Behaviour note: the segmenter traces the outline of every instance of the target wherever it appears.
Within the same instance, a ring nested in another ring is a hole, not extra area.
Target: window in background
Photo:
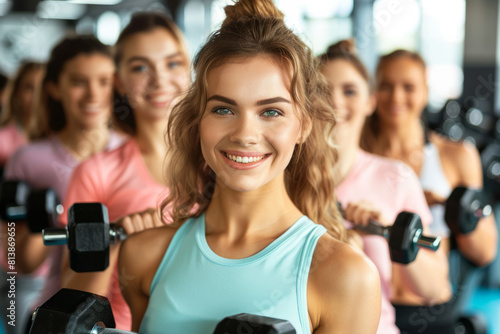
[[[325,51],[328,45],[341,39],[352,37],[352,25],[350,16],[353,9],[353,0],[340,0],[336,1],[328,0],[274,0],[277,7],[284,13],[287,26],[300,36],[308,46],[312,48],[315,54],[319,54]],[[211,18],[210,29],[213,31],[219,28],[225,16],[223,8],[227,5],[231,4],[232,0],[213,0],[211,7]]]
[[[377,38],[377,47],[379,54],[385,54],[397,49],[407,49],[415,51],[418,49],[418,37],[421,18],[421,12],[419,3],[415,0],[375,0],[373,10],[373,21],[376,40]]]
[[[462,94],[463,84],[463,72],[462,68],[463,60],[464,35],[465,27],[465,0],[442,0],[438,1],[428,0],[421,0],[422,8],[422,19],[420,35],[420,52],[426,61],[428,66],[429,104],[429,112],[438,112],[443,106],[448,99],[458,98]]]
[[[104,44],[113,45],[117,40],[121,30],[120,17],[117,13],[111,11],[107,11],[102,13],[97,20],[96,29],[96,37]]]

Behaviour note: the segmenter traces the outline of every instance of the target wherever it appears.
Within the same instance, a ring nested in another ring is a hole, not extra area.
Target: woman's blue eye
[[[173,62],[169,62],[167,65],[169,69],[173,69],[181,66],[181,62],[179,61],[171,61]]]
[[[345,93],[346,96],[351,96],[356,95],[356,91],[354,90],[346,90]]]
[[[276,117],[282,115],[279,111],[271,109],[272,110],[267,110],[262,113],[264,116],[269,117]]]
[[[226,108],[214,108],[212,112],[217,114],[220,115],[228,115],[232,114],[232,111],[230,109]]]

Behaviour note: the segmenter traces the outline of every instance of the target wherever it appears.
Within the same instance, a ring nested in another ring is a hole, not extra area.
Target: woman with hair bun
[[[475,230],[469,233],[462,233],[458,231],[451,231],[444,220],[445,202],[454,188],[460,186],[482,189],[483,178],[480,158],[476,148],[472,145],[465,142],[454,142],[427,129],[421,121],[421,115],[427,103],[428,92],[426,66],[422,57],[417,53],[405,50],[397,50],[380,58],[376,73],[376,88],[377,104],[375,113],[368,118],[362,133],[362,147],[369,152],[382,156],[400,160],[408,164],[419,177],[427,202],[431,209],[433,221],[430,227],[431,233],[442,237],[442,249],[447,253],[449,249],[449,238],[453,237],[456,247],[467,260],[466,268],[470,265],[469,261],[476,266],[485,266],[495,259],[497,253],[498,233],[493,214],[480,219]],[[427,305],[426,301],[408,290],[400,290],[395,293],[393,300],[397,306],[396,310],[401,328],[414,328],[414,313],[421,310],[420,305]],[[437,333],[446,321],[449,327],[454,326],[454,307],[442,308],[451,312],[441,311],[435,322],[426,321],[430,331],[433,326]],[[454,281],[463,276],[465,270],[451,266],[450,278]],[[462,287],[458,287],[457,293],[465,295]]]
[[[400,211],[408,211],[419,214],[424,226],[424,231],[428,231],[432,218],[426,203],[425,198],[417,177],[410,167],[399,161],[380,157],[363,151],[360,147],[360,138],[365,119],[374,112],[375,101],[368,72],[355,53],[354,42],[350,39],[331,45],[326,53],[320,56],[322,62],[321,70],[330,85],[333,97],[332,103],[338,119],[335,136],[339,151],[339,158],[335,170],[337,182],[336,189],[337,198],[344,208],[345,218],[355,225],[366,225],[369,219],[374,219],[388,226],[392,225]],[[400,333],[396,326],[395,311],[391,303],[395,291],[406,290],[412,291],[428,304],[434,304],[447,301],[451,295],[447,274],[448,270],[445,252],[441,249],[437,252],[421,250],[413,263],[406,265],[391,263],[388,244],[384,237],[362,234],[363,250],[378,268],[382,285],[382,314],[378,334]]]
[[[289,320],[298,333],[375,333],[380,317],[380,281],[375,266],[363,254],[347,244],[347,236],[336,203],[331,200],[334,195],[334,180],[331,170],[335,166],[336,152],[330,139],[335,123],[328,87],[318,70],[318,64],[309,48],[285,25],[282,14],[270,0],[242,0],[224,8],[227,16],[220,29],[213,34],[199,52],[194,65],[196,77],[186,96],[173,110],[168,124],[167,183],[171,192],[161,207],[173,210],[173,225],[132,235],[120,248],[119,269],[136,278],[124,287],[124,296],[131,308],[134,330],[146,333],[211,333],[221,318],[243,312]]]

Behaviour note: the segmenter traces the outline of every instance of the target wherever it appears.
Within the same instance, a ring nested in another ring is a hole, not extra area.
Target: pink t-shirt
[[[113,222],[124,216],[158,206],[168,194],[167,188],[154,180],[146,167],[136,141],[132,139],[119,148],[113,151],[96,155],[76,168],[70,183],[65,201],[65,208],[69,208],[74,202],[100,202],[107,206],[110,222]],[[116,324],[116,328],[124,330],[131,330],[131,318],[130,309],[121,295],[120,283],[124,284],[123,280],[132,279],[127,277],[125,273],[118,273],[116,263],[108,291],[107,296],[111,304]],[[67,224],[67,217],[63,217],[62,223]]]
[[[409,211],[419,215],[423,225],[429,225],[432,221],[432,217],[428,207],[418,178],[411,168],[400,161],[381,157],[359,150],[355,164],[346,178],[336,189],[336,196],[344,208],[349,202],[354,203],[362,200],[370,202],[381,211],[383,217],[389,222],[393,222],[400,211]],[[391,297],[392,264],[390,258],[388,243],[384,238],[379,236],[366,235],[362,237],[364,244],[364,252],[372,260],[379,270],[382,287],[382,312],[377,334],[391,334],[400,332],[395,323],[395,311],[390,301]]]
[[[22,133],[18,127],[14,124],[0,129],[0,166],[4,166],[7,161],[12,154],[19,148],[27,143],[27,139],[24,133]]]
[[[12,155],[8,161],[5,170],[5,179],[12,180],[21,180],[25,182],[33,189],[39,189],[52,188],[56,193],[61,202],[64,202],[69,181],[73,171],[80,162],[67,150],[57,136],[51,136],[49,138],[31,143],[21,148]],[[42,293],[36,305],[40,305],[57,292],[60,287],[60,267],[62,250],[61,246],[53,246],[49,255],[46,260],[37,270],[33,275],[38,276],[46,276],[46,281]],[[105,150],[110,150],[118,147],[125,141],[122,136],[112,132]]]

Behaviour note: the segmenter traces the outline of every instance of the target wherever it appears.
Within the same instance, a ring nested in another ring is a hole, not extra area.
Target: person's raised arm
[[[420,249],[415,261],[407,265],[395,264],[393,266],[394,273],[393,278],[396,289],[403,289],[411,291],[422,299],[422,303],[427,304],[433,304],[447,301],[451,296],[451,286],[449,280],[449,268],[446,248],[441,245],[436,252],[424,249]],[[423,227],[423,234],[430,235],[429,226],[432,221],[432,216],[426,201],[425,196],[419,181],[415,173],[407,166],[401,163],[400,170],[405,177],[399,184],[399,192],[404,210],[418,214],[421,219]]]
[[[476,228],[471,232],[467,234],[456,234],[455,239],[458,247],[462,255],[478,266],[485,266],[492,262],[495,258],[497,253],[498,239],[498,233],[493,213],[479,221]],[[472,188],[482,188],[483,184],[483,178],[480,158],[476,148],[470,144],[454,144],[454,145],[448,148],[445,153],[446,158],[452,160],[454,165],[458,168],[459,180],[459,185]]]
[[[130,279],[123,286],[122,294],[130,308],[132,316],[132,330],[138,332],[144,315],[147,309],[152,281],[158,267],[174,234],[175,230],[169,227],[165,227],[160,229],[148,230],[133,235],[124,242],[120,249],[118,264],[119,272],[125,272]]]
[[[40,267],[47,257],[49,253],[49,249],[44,246],[41,233],[31,233],[26,222],[26,221],[15,222],[16,234],[16,267],[19,273],[27,274],[32,273]],[[25,151],[21,149],[11,156],[5,167],[5,180],[17,180],[27,182],[29,186],[29,178],[32,177],[24,167],[28,160],[31,162],[29,155],[24,153]],[[5,243],[6,248],[9,243]]]

